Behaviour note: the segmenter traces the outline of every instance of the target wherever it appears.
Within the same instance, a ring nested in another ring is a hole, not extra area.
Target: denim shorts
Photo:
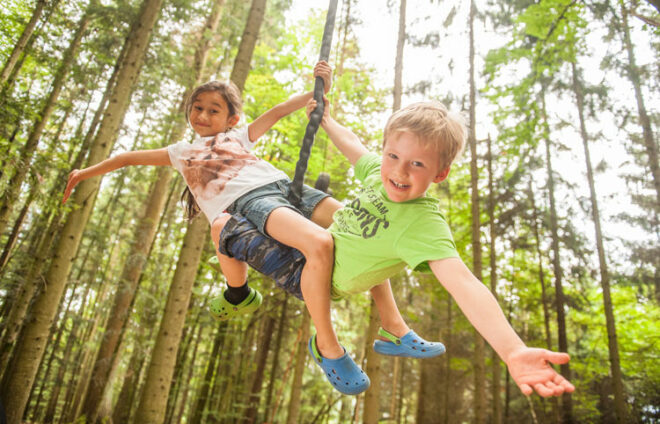
[[[287,178],[270,183],[257,188],[245,194],[236,200],[227,208],[227,212],[233,215],[240,215],[244,217],[254,224],[261,233],[266,234],[265,229],[265,225],[269,215],[275,209],[281,207],[287,207],[301,214],[309,220],[318,203],[331,195],[303,184],[301,203],[299,207],[292,205],[287,198],[292,181]]]

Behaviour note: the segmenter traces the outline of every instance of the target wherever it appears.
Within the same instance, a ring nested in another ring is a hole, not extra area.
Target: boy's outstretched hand
[[[572,393],[576,388],[567,380],[553,369],[549,364],[563,364],[569,362],[570,358],[568,354],[553,352],[545,349],[537,348],[522,347],[510,353],[507,363],[509,371],[521,391],[526,395],[531,395],[535,390],[541,397],[559,396],[565,393]]]
[[[332,74],[332,70],[329,64],[325,61],[318,61],[314,68],[314,77],[322,77],[324,84],[324,92],[327,94],[330,89],[332,84],[332,80],[331,76]]]

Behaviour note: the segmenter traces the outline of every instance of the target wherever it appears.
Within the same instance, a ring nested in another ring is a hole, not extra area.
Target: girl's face
[[[193,102],[189,117],[190,124],[195,132],[201,137],[213,136],[226,131],[237,124],[240,116],[236,115],[229,116],[229,109],[227,103],[221,94],[215,91],[208,91],[199,94]]]

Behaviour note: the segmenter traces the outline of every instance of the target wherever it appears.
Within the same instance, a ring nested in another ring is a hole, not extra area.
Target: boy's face
[[[440,162],[439,155],[432,149],[421,144],[417,136],[407,130],[393,133],[386,142],[383,151],[381,171],[381,179],[390,200],[394,202],[402,202],[415,199],[423,196],[431,183],[438,183],[445,179],[449,172],[449,167],[443,170],[440,169]]]
[[[239,120],[239,115],[229,116],[229,109],[227,103],[221,94],[215,91],[207,91],[199,94],[193,103],[190,113],[189,118],[190,123],[194,130],[200,137],[213,136],[222,132],[226,132],[228,128],[233,127]]]

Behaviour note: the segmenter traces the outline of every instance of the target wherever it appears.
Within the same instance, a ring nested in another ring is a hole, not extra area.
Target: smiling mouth
[[[400,184],[392,180],[389,181],[398,189],[405,189],[409,187],[409,185],[404,184]]]

